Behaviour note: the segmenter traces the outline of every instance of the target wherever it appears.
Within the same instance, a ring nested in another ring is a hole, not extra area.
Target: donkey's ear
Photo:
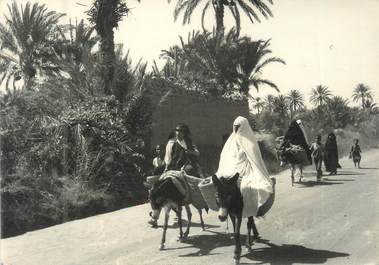
[[[221,186],[221,182],[220,181],[216,175],[212,175],[212,180],[213,184],[217,187]]]
[[[232,182],[237,182],[237,181],[239,177],[239,173],[237,173],[229,180]]]

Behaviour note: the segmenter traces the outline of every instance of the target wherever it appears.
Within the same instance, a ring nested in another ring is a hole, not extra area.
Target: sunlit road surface
[[[257,226],[262,238],[253,245],[251,253],[243,247],[241,264],[270,264],[281,265],[304,264],[341,264],[370,265],[379,264],[379,149],[374,149],[363,154],[362,169],[355,169],[351,160],[345,158],[340,161],[342,168],[336,176],[324,176],[323,181],[317,183],[313,167],[308,167],[305,171],[305,177],[302,183],[296,183],[292,188],[288,170],[277,175],[276,200],[273,207],[265,218],[257,221]],[[147,225],[149,208],[148,203],[110,213],[70,222],[7,239],[1,241],[1,254],[3,265],[132,265],[136,264],[167,265],[180,265],[233,264],[234,242],[227,233],[232,231],[232,223],[222,223],[218,220],[216,211],[205,214],[206,232],[200,229],[198,213],[193,210],[193,225],[189,238],[184,242],[177,241],[178,229],[171,226],[167,233],[166,249],[162,251],[158,250],[162,231],[161,227],[155,230]],[[246,220],[244,220],[242,234],[246,234]]]

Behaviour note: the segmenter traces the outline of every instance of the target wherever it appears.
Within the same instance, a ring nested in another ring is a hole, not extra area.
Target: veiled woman
[[[221,153],[218,171],[216,174],[219,178],[222,177],[226,178],[234,176],[237,172],[242,178],[240,184],[240,188],[243,198],[243,208],[242,217],[258,216],[261,215],[258,211],[260,206],[262,206],[269,198],[273,192],[273,185],[261,155],[258,143],[252,130],[246,118],[240,116],[235,119],[233,126],[233,132],[229,137],[225,144]]]
[[[325,144],[324,151],[324,162],[326,170],[326,171],[330,172],[330,175],[335,174],[337,174],[337,169],[339,165],[338,162],[338,150],[337,146],[336,137],[334,133],[330,133]]]
[[[305,150],[307,157],[309,163],[311,164],[312,162],[311,153],[309,147],[307,136],[301,120],[293,120],[290,124],[288,129],[284,137],[284,141],[289,143],[293,145],[297,145],[301,147]],[[293,162],[296,163],[296,161]]]

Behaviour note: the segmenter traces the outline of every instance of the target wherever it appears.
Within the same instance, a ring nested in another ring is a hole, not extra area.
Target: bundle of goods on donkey
[[[165,172],[161,175],[155,176],[151,176],[147,178],[146,182],[150,184],[151,186],[158,181],[162,181],[162,180],[170,178],[179,191],[185,196],[189,196],[189,198],[185,198],[186,201],[192,201],[190,202],[198,209],[208,208],[204,200],[200,190],[198,186],[202,179],[198,178],[188,175],[183,171],[170,170]],[[185,192],[188,188],[189,193]]]
[[[283,154],[286,155],[288,162],[292,164],[297,164],[308,165],[309,163],[308,156],[307,158],[307,153],[301,146],[297,145],[290,145],[290,146],[286,148],[283,150]]]

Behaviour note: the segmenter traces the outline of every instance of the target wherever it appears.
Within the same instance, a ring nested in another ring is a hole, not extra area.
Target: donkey
[[[171,178],[166,178],[168,179],[161,180],[154,184],[150,192],[150,200],[151,206],[153,210],[152,215],[153,218],[158,219],[161,209],[163,209],[165,215],[163,228],[163,232],[161,242],[159,249],[163,250],[165,246],[166,234],[169,218],[169,214],[171,209],[176,213],[178,218],[179,232],[179,240],[185,239],[189,234],[191,224],[191,220],[192,214],[190,209],[189,204],[192,203],[191,196],[191,192],[190,187],[186,188],[186,194],[183,194],[174,183]],[[182,209],[183,205],[185,207],[187,214],[187,219],[188,219],[186,231],[183,234],[182,225]],[[202,216],[202,210],[196,207],[199,213],[201,224],[202,229],[205,230],[204,222]],[[203,205],[206,205],[205,200]]]
[[[297,169],[299,170],[299,174],[300,174],[299,178],[299,182],[302,182],[303,176],[303,169],[304,167],[302,163],[293,162],[295,161],[292,156],[291,154],[284,152],[278,151],[278,158],[280,161],[280,163],[281,167],[286,166],[284,165],[288,164],[290,169],[291,175],[291,182],[292,186],[294,186],[295,180],[295,174]]]
[[[291,183],[294,187],[296,169],[299,169],[300,176],[299,178],[299,182],[302,182],[303,174],[303,169],[304,167],[303,162],[298,160],[292,152],[288,152],[287,149],[291,147],[289,142],[284,140],[284,137],[278,137],[276,140],[277,144],[277,148],[276,146],[277,151],[278,159],[280,162],[280,166],[282,167],[288,164],[291,172]]]
[[[224,222],[227,218],[228,214],[229,215],[233,225],[234,233],[235,245],[234,256],[235,264],[239,264],[241,253],[240,230],[242,220],[243,202],[243,198],[237,183],[239,176],[237,172],[233,177],[228,179],[224,178],[219,179],[216,175],[212,175],[212,181],[216,188],[216,200],[219,207],[219,212],[218,217],[220,221]],[[251,231],[253,229],[254,239],[259,239],[259,234],[255,224],[253,216],[249,216],[247,223],[247,229],[248,233],[247,235],[246,246],[248,250],[251,250],[251,246],[252,242],[251,237]]]

